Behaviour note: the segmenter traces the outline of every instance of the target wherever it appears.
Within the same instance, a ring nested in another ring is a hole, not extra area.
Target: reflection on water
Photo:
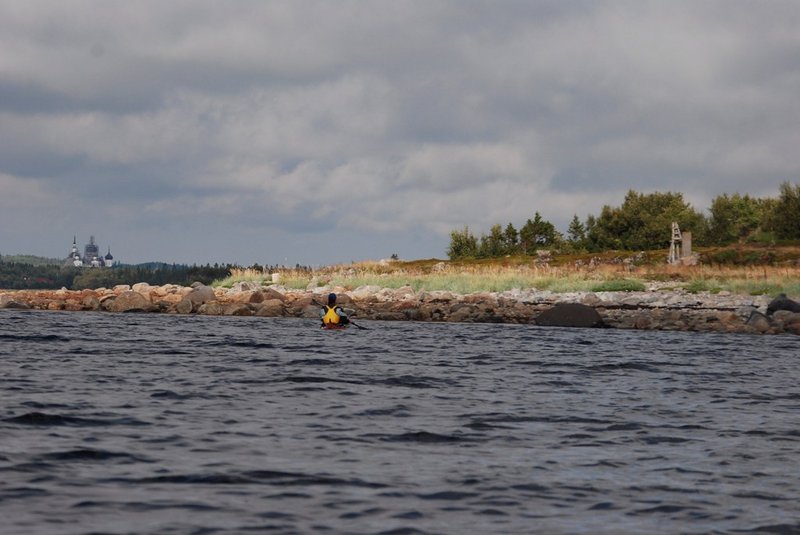
[[[795,466],[800,456],[800,395],[795,338],[713,334],[551,329],[526,326],[363,322],[369,330],[321,331],[313,321],[273,319],[1,311],[0,316],[0,395],[0,512],[7,533],[224,533],[258,531],[274,533],[676,533],[745,532],[794,533],[800,531],[800,494]]]

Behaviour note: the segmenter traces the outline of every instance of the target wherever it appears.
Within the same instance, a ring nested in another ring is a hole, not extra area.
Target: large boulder
[[[30,307],[26,304],[16,300],[10,295],[6,294],[0,294],[0,309],[6,308],[9,309],[29,309]]]
[[[113,312],[148,312],[153,310],[154,306],[147,297],[136,291],[129,290],[123,292],[114,299],[110,305],[109,310]]]
[[[217,298],[213,288],[204,285],[200,285],[193,288],[186,296],[187,299],[193,303],[193,305],[201,305],[216,300]]]
[[[544,326],[576,327],[603,327],[603,322],[602,318],[594,308],[580,303],[558,303],[551,308],[543,312],[537,317],[535,321],[537,325]]]
[[[800,303],[788,298],[783,292],[778,297],[772,300],[767,307],[767,315],[771,315],[778,311],[782,310],[796,313],[800,312]]]
[[[280,317],[284,315],[285,309],[284,301],[279,299],[269,299],[262,303],[257,310],[256,315],[263,317]]]

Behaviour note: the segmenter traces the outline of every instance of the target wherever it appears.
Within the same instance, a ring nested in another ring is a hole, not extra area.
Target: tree
[[[644,250],[668,247],[671,236],[671,222],[677,222],[682,230],[693,231],[695,243],[702,243],[706,233],[707,224],[704,217],[683,200],[682,194],[670,192],[664,193],[641,194],[631,190],[626,195],[623,204],[619,207],[604,206],[599,217],[591,220],[591,225],[587,224],[587,241],[593,250],[623,249],[632,250]]]
[[[709,242],[721,245],[728,244],[747,237],[761,227],[766,215],[765,209],[768,205],[766,201],[737,193],[731,196],[724,194],[713,199],[710,209],[711,216],[709,222]]]
[[[452,231],[450,235],[451,239],[447,254],[451,261],[464,258],[475,258],[478,254],[478,244],[476,238],[466,225],[462,231]]]
[[[515,227],[509,222],[504,231],[504,245],[506,254],[515,254],[518,250],[518,246],[519,234]]]
[[[541,247],[549,247],[557,244],[560,239],[560,235],[555,229],[554,225],[548,221],[544,220],[538,211],[534,215],[534,220],[528,219],[519,232],[519,237],[521,249],[524,254],[531,254],[537,249]]]
[[[791,240],[795,240],[800,239],[800,184],[793,185],[788,182],[784,182],[780,187],[780,195],[771,213],[770,218],[776,237],[780,239]]]
[[[581,222],[575,213],[570,223],[568,229],[568,240],[571,245],[576,248],[582,248],[585,246],[586,236],[586,226]]]
[[[481,237],[478,256],[488,258],[498,257],[504,255],[506,250],[505,243],[505,235],[500,224],[496,224],[491,227],[489,236],[484,235]]]

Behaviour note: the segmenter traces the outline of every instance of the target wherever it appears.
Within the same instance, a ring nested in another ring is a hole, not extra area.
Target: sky
[[[800,181],[800,3],[792,0],[546,1],[399,0],[389,1],[73,1],[0,0],[0,253],[66,257],[75,236],[81,248],[93,235],[102,251],[125,263],[147,262],[324,265],[398,256],[403,259],[446,258],[450,232],[467,226],[478,236],[496,223],[520,226],[537,212],[564,233],[573,216],[599,215],[603,205],[620,206],[627,192],[680,192],[698,211],[706,211],[716,195],[737,193],[777,198],[781,182]]]

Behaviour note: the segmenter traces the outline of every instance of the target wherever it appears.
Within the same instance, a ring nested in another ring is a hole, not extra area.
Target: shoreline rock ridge
[[[288,289],[279,285],[262,286],[256,283],[242,282],[229,289],[194,284],[191,288],[175,285],[151,286],[145,283],[90,290],[0,290],[0,309],[24,309],[62,311],[91,311],[279,317],[318,319],[318,305],[330,291],[339,294],[339,304],[353,312],[355,318],[362,320],[510,323],[570,327],[600,327],[624,329],[772,334],[800,334],[800,305],[783,294],[777,298],[706,292],[690,293],[680,289],[666,291],[655,287],[643,292],[580,292],[558,293],[533,289],[517,289],[501,292],[480,292],[463,295],[447,291],[416,291],[408,286],[395,289],[367,286],[352,290],[326,286],[303,290]]]

